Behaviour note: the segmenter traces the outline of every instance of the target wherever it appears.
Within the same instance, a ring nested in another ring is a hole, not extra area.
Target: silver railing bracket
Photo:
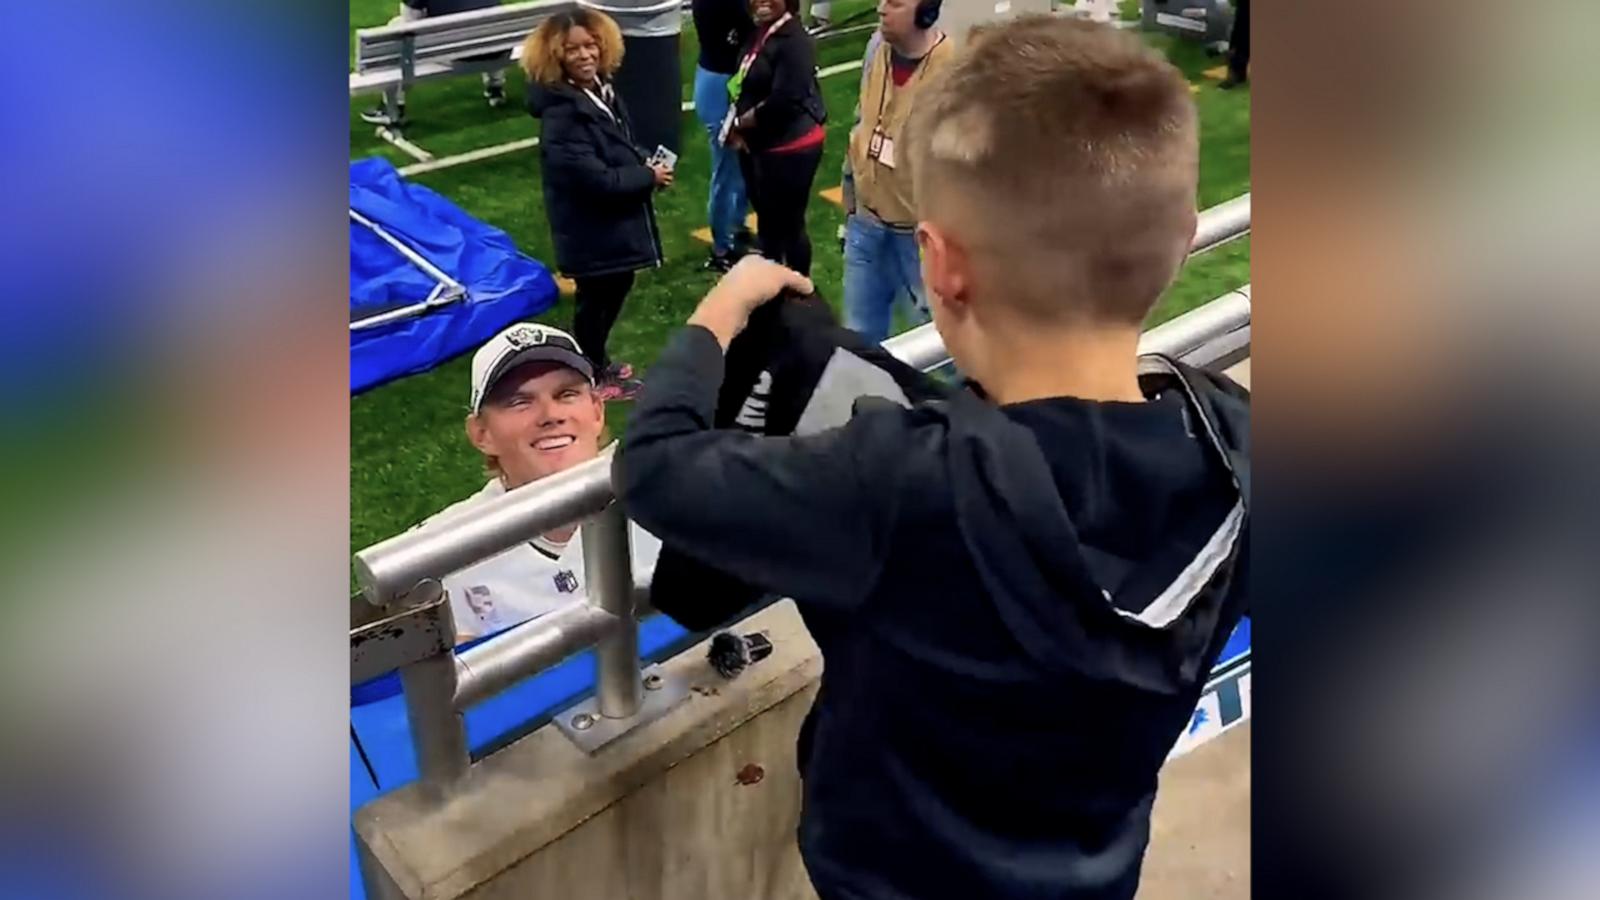
[[[597,697],[592,697],[558,714],[555,721],[562,733],[587,754],[593,755],[607,745],[626,734],[663,716],[685,701],[690,696],[690,684],[688,678],[669,674],[654,664],[643,670],[644,691],[637,713],[625,718],[611,718],[601,715]]]
[[[397,603],[398,609],[350,632],[351,656],[351,684],[358,684],[404,666],[438,655],[451,653],[455,643],[453,617],[445,593],[438,582],[429,579],[404,598],[404,606]]]

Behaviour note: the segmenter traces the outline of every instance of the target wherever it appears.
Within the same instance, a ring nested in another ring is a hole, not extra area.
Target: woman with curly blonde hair
[[[623,58],[623,40],[615,21],[596,10],[580,8],[547,18],[525,41],[520,64],[528,77],[529,112],[542,121],[540,144],[544,198],[559,270],[576,282],[576,305],[572,333],[592,362],[604,399],[629,399],[638,388],[631,366],[610,360],[605,345],[639,269],[661,265],[662,252],[652,204],[653,192],[673,183],[671,168],[649,162],[649,154],[635,143],[627,109],[611,81]]]

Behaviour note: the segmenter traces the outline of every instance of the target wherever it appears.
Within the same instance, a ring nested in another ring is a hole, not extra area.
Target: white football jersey
[[[563,546],[538,538],[447,575],[441,580],[450,601],[458,638],[467,639],[495,633],[586,598],[581,529]],[[636,582],[653,571],[661,547],[657,538],[630,522],[631,551]],[[454,518],[506,492],[499,479],[491,479],[478,493],[443,510],[423,523],[430,524]]]

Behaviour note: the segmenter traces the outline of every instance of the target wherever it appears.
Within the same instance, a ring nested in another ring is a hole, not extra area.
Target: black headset
[[[917,28],[925,30],[932,27],[937,21],[941,10],[942,0],[923,0],[918,4],[915,14],[914,23]]]

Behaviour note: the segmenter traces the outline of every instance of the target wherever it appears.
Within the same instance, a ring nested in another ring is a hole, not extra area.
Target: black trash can
[[[629,110],[636,142],[648,152],[661,145],[679,154],[683,91],[680,57],[680,38],[682,27],[682,0],[605,0],[591,3],[579,1],[581,5],[601,11],[615,19],[624,37],[625,54],[622,66],[615,76],[615,84]]]

